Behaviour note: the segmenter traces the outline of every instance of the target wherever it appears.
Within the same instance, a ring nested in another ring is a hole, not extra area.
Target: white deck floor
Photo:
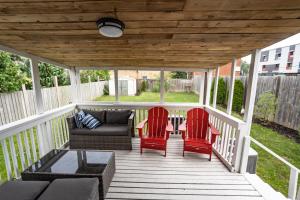
[[[133,151],[116,151],[116,173],[108,193],[105,199],[154,199],[191,200],[258,200],[264,199],[262,196],[248,180],[245,176],[237,173],[230,173],[227,169],[215,155],[210,163],[207,156],[193,153],[186,153],[185,157],[182,157],[182,142],[181,138],[171,137],[168,142],[168,146],[167,157],[163,157],[163,152],[151,150],[145,150],[141,156],[139,152],[139,141],[137,138],[133,139]]]

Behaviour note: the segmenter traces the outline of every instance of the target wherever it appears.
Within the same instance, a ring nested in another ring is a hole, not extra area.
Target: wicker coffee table
[[[59,178],[76,178],[97,177],[99,180],[99,191],[100,199],[104,199],[109,187],[115,172],[115,157],[114,152],[110,151],[95,151],[91,150],[87,151],[83,150],[55,150],[57,149],[51,151],[31,166],[21,173],[22,180],[41,180],[52,181]]]

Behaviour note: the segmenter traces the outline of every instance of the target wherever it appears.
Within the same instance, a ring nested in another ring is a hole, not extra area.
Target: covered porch
[[[141,156],[138,151],[139,139],[133,138],[133,151],[116,151],[116,171],[106,199],[269,199],[287,199],[283,195],[277,192],[255,175],[246,173],[250,145],[251,141],[258,145],[287,165],[291,171],[288,188],[288,198],[295,200],[297,196],[299,170],[288,162],[258,142],[251,138],[250,133],[254,106],[258,72],[258,63],[261,48],[285,38],[300,31],[299,25],[299,14],[300,4],[296,1],[232,2],[228,1],[200,2],[191,0],[183,1],[142,1],[84,1],[18,2],[4,2],[0,17],[1,26],[0,41],[0,50],[10,52],[30,59],[33,87],[35,97],[36,115],[7,124],[0,127],[0,139],[3,152],[7,179],[20,178],[20,173],[30,165],[53,149],[68,148],[69,134],[66,118],[81,109],[99,110],[128,109],[135,111],[135,124],[141,122],[147,115],[147,110],[154,106],[164,106],[175,119],[185,115],[189,109],[196,107],[204,108],[209,114],[209,120],[221,133],[213,147],[214,155],[210,163],[205,156],[189,153],[182,158],[182,139],[176,135],[172,135],[168,143],[168,155],[165,159],[159,152],[147,151]],[[118,74],[120,70],[153,70],[160,71],[160,103],[124,103],[119,100]],[[38,66],[40,62],[49,63],[69,70],[72,92],[72,102],[68,105],[47,111],[44,107]],[[164,72],[175,71],[202,72],[204,78],[199,90],[199,103],[164,103]],[[80,86],[80,69],[108,69],[114,71],[115,102],[82,102]],[[233,99],[236,59],[251,53],[251,60],[245,104],[244,119],[238,119],[231,115]],[[127,27],[122,37],[115,39],[105,38],[98,33],[95,23],[98,18],[112,16],[123,21]],[[226,113],[217,109],[217,98],[219,66],[232,62],[230,83]],[[216,80],[212,86],[213,76]]]

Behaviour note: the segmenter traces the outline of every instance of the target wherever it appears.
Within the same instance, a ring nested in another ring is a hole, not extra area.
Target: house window
[[[287,63],[287,64],[286,68],[289,69],[293,68],[292,67],[292,63]]]
[[[266,70],[266,65],[262,65],[262,70]]]
[[[267,60],[267,59],[266,55],[263,55],[263,62],[266,62]]]
[[[275,66],[275,70],[278,70],[279,68],[279,64],[276,64]]]
[[[275,60],[279,60],[281,57],[281,53],[277,53],[275,56]]]

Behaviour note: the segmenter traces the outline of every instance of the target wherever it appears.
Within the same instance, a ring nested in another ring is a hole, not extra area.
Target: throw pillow
[[[83,124],[82,121],[85,116],[85,113],[83,111],[79,111],[81,112],[76,113],[74,117],[75,123],[78,129],[79,128],[83,128]]]
[[[89,114],[88,114],[83,118],[82,122],[87,128],[92,129],[96,128],[101,125],[101,122],[96,119],[96,118]]]

